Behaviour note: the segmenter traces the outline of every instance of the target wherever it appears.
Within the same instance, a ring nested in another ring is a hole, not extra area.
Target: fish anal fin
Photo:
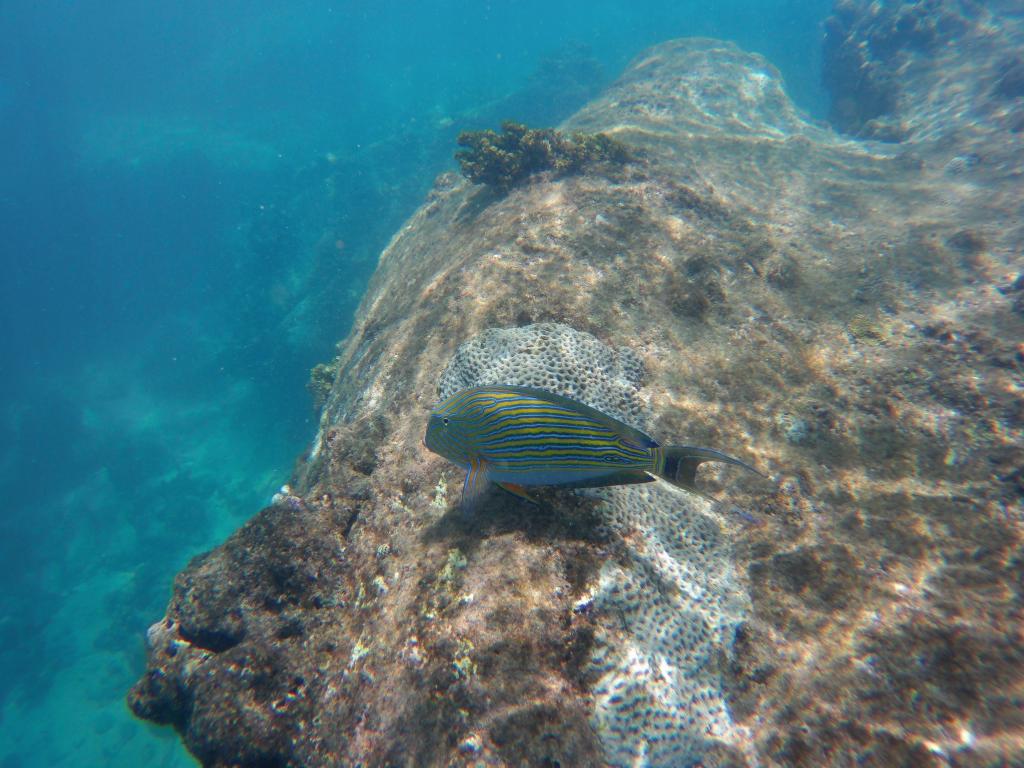
[[[568,488],[589,488],[631,484],[649,483],[655,480],[654,476],[643,470],[622,470],[617,472],[595,478],[583,480],[575,483],[560,484],[559,487]]]
[[[496,484],[505,491],[521,498],[534,504],[538,503],[526,490],[524,486],[515,483],[505,482],[497,482]]]

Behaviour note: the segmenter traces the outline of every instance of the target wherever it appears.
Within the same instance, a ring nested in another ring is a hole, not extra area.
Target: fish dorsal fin
[[[626,440],[641,448],[653,448],[658,447],[658,443],[645,433],[579,401],[541,389],[535,388],[503,385],[483,388],[488,390],[509,392],[533,397],[580,413],[607,427]]]

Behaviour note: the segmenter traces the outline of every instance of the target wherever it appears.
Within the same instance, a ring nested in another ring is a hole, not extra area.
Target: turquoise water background
[[[310,366],[334,356],[334,343],[343,338],[380,250],[451,159],[458,130],[496,125],[504,117],[546,126],[566,118],[646,46],[677,36],[723,37],[765,55],[782,71],[792,98],[815,117],[828,107],[820,83],[821,24],[831,3],[758,0],[723,2],[219,2],[75,2],[5,0],[0,5],[0,456],[0,768],[73,765],[174,766],[194,764],[171,731],[133,721],[123,696],[143,669],[145,628],[162,615],[174,574],[193,556],[216,545],[270,500],[315,432],[316,415],[305,387]]]

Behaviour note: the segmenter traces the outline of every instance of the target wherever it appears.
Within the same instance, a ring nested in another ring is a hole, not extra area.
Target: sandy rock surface
[[[178,576],[167,615],[149,631],[149,668],[128,697],[138,715],[173,727],[206,765],[597,765],[637,758],[637,744],[658,745],[657,718],[637,716],[637,732],[616,735],[602,711],[594,658],[629,642],[615,600],[594,600],[612,569],[631,579],[650,544],[641,525],[607,531],[599,502],[567,492],[542,492],[539,507],[500,494],[472,518],[456,509],[463,473],[422,447],[421,439],[442,371],[460,345],[488,329],[557,322],[636,355],[643,364],[642,397],[655,438],[720,448],[760,467],[771,479],[721,469],[701,479],[724,503],[695,512],[719,533],[743,617],[700,667],[726,701],[729,723],[715,725],[696,754],[706,765],[986,765],[1024,759],[1021,514],[1024,303],[1021,280],[1021,134],[994,118],[965,139],[922,127],[896,144],[850,139],[806,120],[789,103],[777,73],[764,59],[711,40],[681,40],[646,50],[605,94],[574,116],[567,129],[606,132],[641,151],[636,163],[560,179],[540,176],[502,196],[446,174],[386,249],[342,354],[320,431],[288,494]],[[852,35],[870,9],[843,5],[842,28]],[[999,161],[957,160],[991,145]],[[947,119],[920,109],[909,122]]]

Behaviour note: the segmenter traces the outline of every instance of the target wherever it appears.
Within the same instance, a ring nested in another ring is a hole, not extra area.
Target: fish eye
[[[449,422],[449,420],[447,417],[443,417],[442,421],[445,426],[448,426]]]

